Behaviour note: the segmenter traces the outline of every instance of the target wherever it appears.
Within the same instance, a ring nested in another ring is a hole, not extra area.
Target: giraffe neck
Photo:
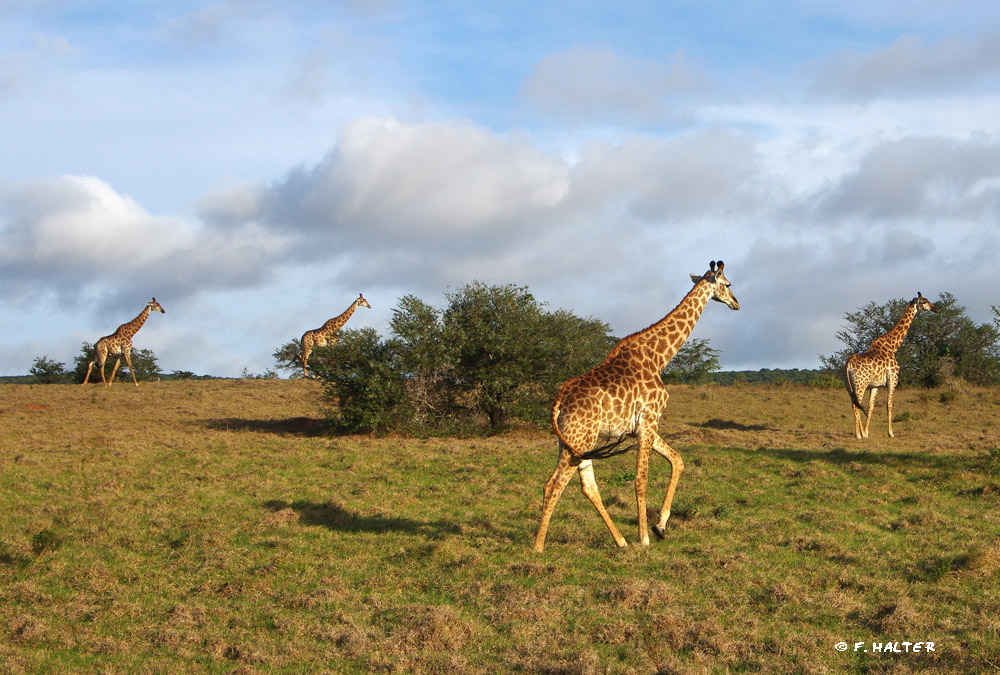
[[[909,330],[917,311],[915,304],[909,304],[903,315],[893,328],[887,333],[876,340],[875,344],[889,350],[894,353],[900,348]]]
[[[340,329],[349,319],[358,307],[358,303],[356,300],[347,310],[340,315],[329,320],[324,324],[323,329],[325,331],[335,331]]]
[[[133,320],[119,327],[117,334],[119,337],[130,338],[140,329],[150,314],[151,308],[148,304],[145,309]]]
[[[705,308],[711,296],[711,287],[707,281],[699,281],[674,309],[658,322],[625,340],[631,340],[634,347],[642,353],[643,358],[657,374],[661,373],[669,362],[686,341]]]

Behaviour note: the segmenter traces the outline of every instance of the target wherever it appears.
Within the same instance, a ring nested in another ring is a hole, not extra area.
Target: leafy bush
[[[58,383],[66,382],[69,377],[69,373],[65,369],[64,363],[48,359],[46,356],[41,356],[34,359],[33,365],[29,372],[34,377],[37,382],[45,384]]]
[[[382,341],[373,328],[342,329],[338,343],[332,347],[319,348],[329,352],[328,356],[316,370],[317,376],[325,382],[325,397],[331,405],[328,415],[334,428],[346,432],[378,432],[393,429],[405,414],[405,391],[403,374],[399,366],[399,360],[393,345]]]
[[[317,377],[327,382],[326,398],[340,400],[333,417],[335,426],[347,431],[370,431],[403,430],[416,433],[471,431],[470,426],[486,425],[490,431],[499,431],[514,420],[545,424],[552,399],[562,382],[598,364],[615,344],[606,324],[594,319],[583,319],[565,311],[547,312],[525,287],[513,285],[491,286],[475,282],[447,295],[448,305],[443,311],[411,295],[401,298],[391,317],[391,336],[384,341],[371,329],[341,332],[341,341],[334,347],[316,351],[323,356],[316,369]],[[276,356],[285,352],[285,346],[276,351]]]

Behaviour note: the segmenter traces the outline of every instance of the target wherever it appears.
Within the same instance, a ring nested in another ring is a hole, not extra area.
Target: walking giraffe
[[[165,314],[164,310],[154,297],[137,317],[131,321],[118,327],[113,334],[100,338],[95,346],[95,358],[89,363],[83,386],[88,383],[91,370],[96,362],[100,369],[102,381],[106,387],[112,385],[123,354],[136,387],[138,384],[130,357],[132,345],[132,338],[143,325],[152,310]],[[104,368],[106,359],[109,353],[120,355],[114,367],[109,381],[105,381]]]
[[[361,293],[359,296],[344,313],[327,321],[319,328],[305,332],[301,339],[301,357],[303,369],[303,378],[308,377],[306,368],[308,359],[314,347],[333,346],[337,341],[337,333],[360,305],[370,309],[370,305]]]
[[[869,437],[869,427],[878,387],[887,387],[888,436],[893,438],[892,421],[893,395],[898,382],[900,369],[895,355],[902,344],[917,313],[922,310],[940,311],[918,291],[917,297],[910,301],[900,319],[889,332],[875,339],[865,352],[853,355],[848,359],[845,369],[845,382],[851,399],[855,422],[855,434],[858,439]],[[864,427],[861,426],[862,403],[865,391],[871,389]]]
[[[627,545],[603,505],[593,472],[592,461],[638,449],[635,485],[638,514],[639,539],[644,546],[649,544],[646,510],[646,496],[650,450],[654,450],[671,463],[671,475],[663,505],[654,532],[662,539],[676,486],[684,467],[682,459],[659,435],[657,430],[661,415],[669,396],[661,377],[662,371],[687,339],[710,299],[721,301],[735,311],[740,307],[723,272],[725,263],[712,261],[708,273],[690,276],[695,286],[673,310],[657,323],[620,341],[599,366],[564,383],[554,402],[551,414],[553,427],[559,440],[559,454],[556,468],[544,486],[541,522],[534,541],[534,551],[542,552],[552,513],[561,494],[575,471],[580,473],[583,492],[596,508],[619,548]]]

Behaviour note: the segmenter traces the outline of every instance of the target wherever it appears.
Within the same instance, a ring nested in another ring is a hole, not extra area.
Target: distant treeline
[[[158,373],[152,378],[159,381],[182,380],[206,380],[229,379],[240,379],[238,378],[226,378],[210,375],[197,375],[183,371],[173,373]],[[0,384],[40,384],[38,377],[31,374],[25,375],[0,375]],[[67,378],[60,383],[73,384],[78,384],[67,377]],[[99,376],[96,383],[100,384]],[[107,372],[110,376],[110,367]],[[95,381],[92,376],[91,382]],[[123,368],[119,368],[120,373]]]
[[[723,371],[711,373],[708,380],[714,384],[727,386],[739,384],[801,384],[823,386],[830,386],[835,383],[839,385],[839,379],[831,375],[828,371],[820,369],[762,369],[755,371],[748,370],[740,371]]]

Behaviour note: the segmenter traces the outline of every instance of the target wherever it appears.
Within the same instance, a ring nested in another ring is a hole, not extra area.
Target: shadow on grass
[[[363,515],[331,502],[321,503],[299,500],[292,502],[281,500],[269,500],[263,503],[264,508],[276,513],[290,508],[298,515],[300,522],[309,525],[321,526],[333,530],[344,532],[361,532],[374,533],[397,532],[408,534],[435,537],[445,534],[456,534],[462,532],[462,528],[456,524],[444,521],[418,521],[413,519],[378,515]]]
[[[329,428],[327,420],[307,417],[295,417],[286,419],[259,420],[235,418],[227,418],[208,420],[205,425],[210,429],[220,431],[249,431],[269,433],[284,435],[294,435],[310,437],[327,435]]]
[[[717,418],[713,418],[705,422],[697,424],[692,424],[692,426],[721,430],[754,431],[766,431],[773,429],[766,425],[756,424],[748,425],[730,420],[724,420]]]
[[[879,465],[898,468],[904,468],[916,466],[946,470],[960,470],[975,468],[975,458],[932,454],[924,452],[853,451],[842,447],[825,450],[813,450],[763,447],[755,449],[732,447],[718,448],[724,452],[758,456],[762,454],[770,457],[803,463],[816,462],[824,462],[841,466],[854,464],[871,465]]]

